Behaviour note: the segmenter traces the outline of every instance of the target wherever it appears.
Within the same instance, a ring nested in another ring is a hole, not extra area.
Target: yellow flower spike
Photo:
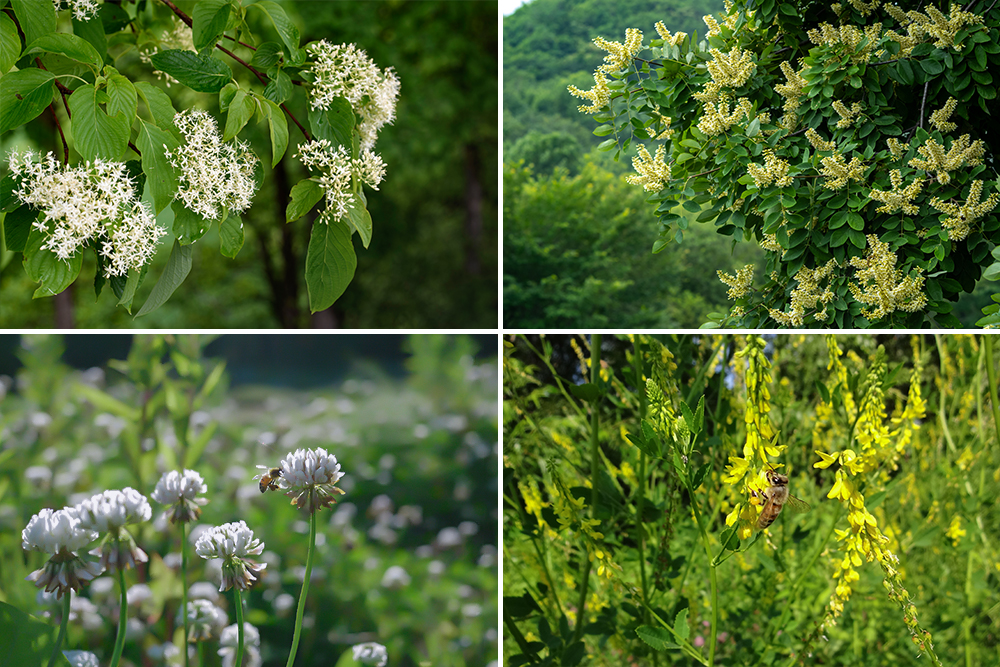
[[[737,503],[732,512],[727,515],[725,522],[727,526],[731,526],[735,524],[741,512],[742,508],[742,503]]]
[[[813,464],[814,468],[824,469],[827,468],[835,462],[839,460],[841,454],[833,455],[827,454],[824,452],[818,450],[814,452],[823,460]]]
[[[845,573],[844,580],[847,582],[859,581],[859,575],[857,571],[852,568]]]

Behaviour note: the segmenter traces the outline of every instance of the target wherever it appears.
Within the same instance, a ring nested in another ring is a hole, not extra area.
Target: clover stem
[[[53,651],[47,667],[52,667],[56,664],[57,657],[60,653],[62,644],[66,634],[70,612],[71,591],[67,591],[64,596],[62,615],[59,632],[57,638]]]
[[[304,609],[310,581],[315,548],[316,528],[317,522],[316,513],[315,511],[310,514],[310,531],[304,579],[296,613],[296,619],[291,649],[287,663],[287,667],[293,666],[296,653],[301,634],[302,624]]]
[[[117,568],[118,576],[118,582],[121,594],[121,598],[119,614],[119,626],[110,667],[118,667],[121,657],[123,649],[126,630],[127,612],[127,592],[124,579],[124,571],[121,567]]]
[[[236,612],[237,620],[238,640],[237,651],[234,663],[235,667],[241,667],[244,648],[244,627],[242,601],[239,587],[234,587],[234,591],[236,603]]]
[[[189,663],[188,650],[188,630],[189,626],[187,606],[187,591],[186,576],[188,563],[186,549],[186,523],[181,521],[181,538],[182,574],[182,606],[183,628],[183,638],[184,666],[188,667]]]

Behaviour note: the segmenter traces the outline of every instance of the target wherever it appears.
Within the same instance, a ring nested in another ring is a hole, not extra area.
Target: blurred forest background
[[[594,118],[576,111],[581,101],[566,92],[570,84],[588,91],[593,85],[593,72],[606,54],[591,43],[597,35],[621,43],[628,27],[640,28],[647,42],[661,19],[670,30],[705,35],[704,15],[723,11],[723,0],[531,0],[503,19],[503,144],[504,326],[537,328],[590,327],[696,327],[707,321],[709,312],[728,310],[727,287],[716,278],[716,269],[733,273],[746,264],[763,262],[764,253],[758,246],[718,235],[713,224],[694,222],[697,215],[679,207],[674,211],[690,220],[682,244],[672,243],[655,256],[650,252],[659,230],[656,216],[642,188],[624,183],[624,175],[631,172],[631,151],[615,164],[610,153],[596,152],[596,146],[607,137],[594,137]],[[967,326],[973,326],[996,286],[982,280],[974,293],[962,296],[953,313]]]
[[[382,0],[378,2],[279,0],[301,31],[303,44],[320,39],[358,44],[381,67],[395,67],[402,84],[395,122],[381,131],[376,148],[387,164],[387,177],[379,191],[365,191],[375,230],[367,251],[355,237],[358,263],[355,279],[333,307],[310,317],[303,274],[308,235],[316,212],[288,225],[283,222],[289,188],[308,173],[292,155],[304,138],[289,122],[289,151],[274,170],[264,164],[263,184],[252,208],[242,216],[246,229],[246,243],[235,260],[220,256],[217,226],[195,245],[192,272],[166,305],[136,321],[107,295],[95,303],[92,284],[96,268],[92,257],[71,289],[74,325],[81,328],[262,328],[287,327],[416,328],[495,328],[497,324],[497,54],[497,2]],[[0,321],[4,327],[52,327],[55,323],[55,299],[31,300],[35,286],[20,267],[21,254],[8,253],[0,258]],[[0,140],[0,154],[5,155],[15,145],[53,151],[51,119],[46,115]],[[167,90],[177,109],[195,106],[209,110],[222,123],[217,96],[201,94],[176,85]],[[142,304],[165,265],[173,240],[168,234],[134,303]],[[132,80],[157,80],[133,51],[116,63]],[[172,13],[162,2],[141,0],[138,6],[164,30],[172,29]],[[269,155],[267,125],[251,122],[245,131],[258,155]],[[249,12],[247,18],[261,42],[278,38],[262,12]],[[224,56],[241,85],[260,87],[249,71]],[[298,93],[287,104],[300,121],[307,116],[306,98]],[[190,15],[196,0],[177,0],[175,4]],[[169,230],[173,214],[168,207],[158,219]],[[63,12],[59,29],[69,31],[68,13]]]

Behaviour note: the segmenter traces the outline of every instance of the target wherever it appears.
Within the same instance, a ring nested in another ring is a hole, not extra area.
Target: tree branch
[[[64,146],[64,165],[68,165],[69,157],[69,148],[67,143],[59,120],[55,108],[55,102],[50,103],[49,108]]]
[[[929,81],[925,82],[918,125],[919,128],[923,129],[923,120],[927,95],[928,93]]]
[[[162,0],[188,27],[193,27],[193,21],[191,17],[187,15],[184,11],[180,9],[169,0]],[[223,37],[241,45],[255,52],[256,48],[227,35],[223,34]]]

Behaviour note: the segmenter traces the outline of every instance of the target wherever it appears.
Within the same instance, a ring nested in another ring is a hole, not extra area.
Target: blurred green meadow
[[[131,486],[148,497],[164,471],[191,468],[204,477],[209,501],[189,534],[187,586],[198,584],[207,596],[219,589],[219,570],[193,553],[198,530],[242,519],[264,544],[265,575],[248,590],[245,619],[260,632],[260,664],[286,665],[307,550],[308,516],[279,492],[260,493],[254,465],[272,466],[294,449],[323,447],[336,456],[346,474],[339,484],[346,492],[332,508],[321,510],[303,633],[295,666],[354,665],[350,645],[372,641],[387,646],[390,665],[468,666],[498,664],[497,494],[498,384],[495,348],[479,351],[473,338],[457,336],[412,336],[404,340],[402,372],[395,372],[379,355],[359,353],[346,362],[334,383],[305,389],[279,385],[281,373],[267,373],[272,384],[230,384],[231,368],[204,352],[213,337],[172,335],[116,337],[118,352],[106,364],[79,371],[63,362],[66,338],[40,335],[17,338],[18,369],[13,376],[0,374],[0,634],[9,637],[16,609],[42,621],[54,639],[62,607],[24,578],[46,562],[47,554],[22,551],[21,531],[38,510],[68,506],[101,491]],[[180,529],[163,519],[163,506],[150,499],[154,517],[131,531],[150,560],[124,575],[130,589],[129,628],[121,664],[149,666],[184,663],[173,647],[183,643],[177,613],[181,605]],[[116,635],[120,594],[107,572],[75,595],[64,649],[93,651],[107,666]],[[190,665],[220,666],[218,635],[200,645]],[[233,595],[226,591],[215,601],[235,624]],[[269,336],[269,346],[295,345],[293,337]],[[351,337],[326,336],[331,350]],[[248,350],[260,345],[262,336],[245,336]],[[288,377],[304,373],[303,367],[288,365]]]

